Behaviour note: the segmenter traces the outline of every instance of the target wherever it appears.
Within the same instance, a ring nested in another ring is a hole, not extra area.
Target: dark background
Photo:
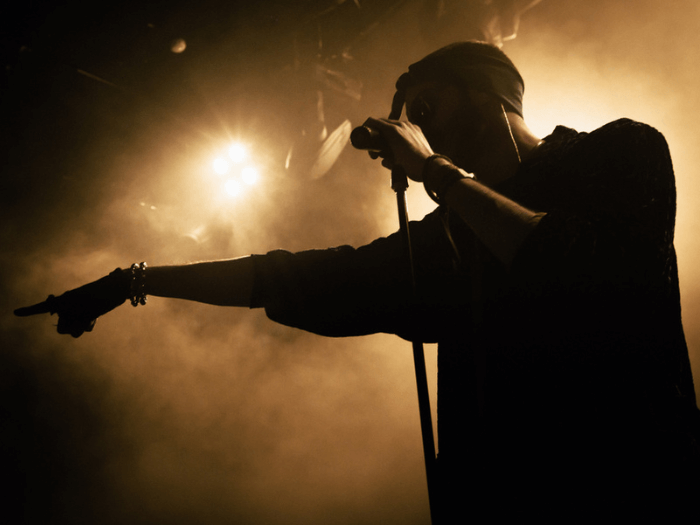
[[[387,114],[395,80],[408,64],[442,44],[471,36],[464,20],[450,19],[431,24],[429,2],[376,0],[336,2],[120,2],[88,7],[78,2],[30,2],[2,8],[1,225],[0,471],[5,482],[0,520],[7,523],[325,523],[426,523],[428,513],[410,348],[396,338],[381,335],[350,339],[324,339],[270,323],[260,311],[235,310],[153,298],[146,307],[124,306],[99,321],[94,332],[76,340],[54,333],[55,317],[15,318],[11,310],[79,285],[134,261],[167,264],[264,252],[281,246],[292,250],[367,242],[396,228],[393,198],[384,170],[365,155],[346,147],[330,170],[318,178],[309,177],[309,152],[316,151],[318,133]],[[544,0],[523,15],[517,38],[503,44],[526,78],[525,115],[533,130],[544,137],[559,123],[586,131],[623,116],[653,124],[667,136],[676,169],[679,208],[676,235],[685,326],[696,380],[700,375],[699,278],[697,113],[699,5],[695,2]],[[209,163],[233,139],[247,143],[260,170],[260,182],[238,198],[226,197]],[[417,185],[408,190],[411,217],[421,217],[432,205]],[[434,387],[435,349],[428,347],[428,365]],[[171,52],[172,42],[180,37],[188,45],[183,53]],[[318,120],[318,90],[323,93],[324,122]]]

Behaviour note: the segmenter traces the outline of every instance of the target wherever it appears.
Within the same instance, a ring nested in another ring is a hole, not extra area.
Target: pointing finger
[[[52,295],[50,295],[47,300],[30,306],[24,307],[19,308],[14,310],[14,315],[22,317],[46,313],[55,313],[54,304],[55,297]]]

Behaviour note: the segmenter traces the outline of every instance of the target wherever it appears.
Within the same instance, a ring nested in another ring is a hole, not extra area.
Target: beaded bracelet
[[[452,169],[437,180],[434,180],[437,171],[430,170],[430,165],[436,158],[441,158],[452,164],[452,160],[442,154],[434,154],[427,158],[424,164],[423,171],[423,181],[426,192],[434,202],[440,205],[444,205],[444,195],[451,186],[458,181],[469,177],[463,174],[463,172],[457,169]]]
[[[145,271],[147,267],[146,262],[132,264],[130,268],[131,272],[131,278],[130,282],[129,295],[132,306],[145,305],[147,301],[147,296],[145,290],[145,278],[146,280]]]

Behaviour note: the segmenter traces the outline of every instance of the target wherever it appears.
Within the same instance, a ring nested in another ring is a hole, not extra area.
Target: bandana
[[[409,71],[400,76],[396,84],[396,90],[389,119],[399,119],[405,100],[405,91],[409,86],[426,81],[445,81],[466,89],[472,89],[492,94],[503,104],[506,109],[514,112],[522,117],[522,100],[524,89],[524,82],[517,69],[507,56],[494,46],[483,42],[470,41],[450,44],[430,54],[421,60],[409,66]]]

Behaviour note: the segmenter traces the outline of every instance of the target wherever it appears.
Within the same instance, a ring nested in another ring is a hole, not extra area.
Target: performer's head
[[[509,133],[511,123],[523,124],[522,100],[525,82],[512,62],[498,47],[482,42],[471,41],[451,44],[436,51],[410,66],[408,71],[398,79],[390,118],[399,119],[405,104],[407,119],[420,127],[435,151],[450,156],[459,165],[470,172],[478,170],[481,156],[489,154],[494,147],[494,143],[512,139]],[[513,141],[509,146],[516,160],[517,148]]]

